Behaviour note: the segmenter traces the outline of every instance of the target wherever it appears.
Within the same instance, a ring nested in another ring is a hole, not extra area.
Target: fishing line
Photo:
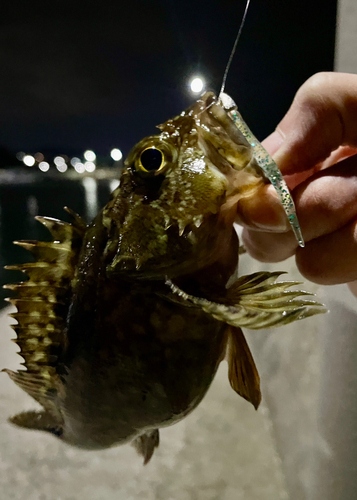
[[[300,247],[304,247],[304,240],[298,219],[294,202],[286,182],[277,165],[273,159],[254,135],[249,128],[238,111],[238,109],[231,97],[224,93],[227,77],[246,18],[248,10],[251,0],[247,0],[242,20],[227,63],[224,74],[222,84],[218,98],[218,101],[229,115],[237,127],[253,149],[253,155],[257,163],[273,186],[278,196]],[[199,116],[217,102],[215,98],[212,102],[198,113],[195,118],[199,126]]]
[[[242,19],[235,41],[226,66],[222,82],[222,85],[219,94],[223,93],[225,88],[227,78],[228,74],[234,55],[236,51],[237,45],[241,35],[243,27],[244,26],[248,10],[250,4],[250,0],[247,0],[244,13]]]
[[[247,0],[245,8],[240,26],[236,37],[225,69],[222,81],[222,83],[220,91],[218,95],[220,96],[224,91],[229,70],[234,56],[236,51],[237,45],[241,35],[245,22],[247,15],[248,9],[250,4],[250,0]],[[208,110],[215,102],[214,100],[213,102],[200,112],[197,115],[197,117],[201,115],[203,112]]]

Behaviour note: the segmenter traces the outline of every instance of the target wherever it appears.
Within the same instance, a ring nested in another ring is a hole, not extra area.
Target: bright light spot
[[[29,155],[25,155],[22,160],[25,165],[31,167],[35,164],[35,158],[33,156]]]
[[[38,152],[34,155],[36,161],[38,162],[42,162],[44,159],[44,155],[42,153]]]
[[[90,177],[84,177],[81,182],[84,188],[86,212],[89,219],[94,218],[98,212],[98,190],[97,183],[95,179]]]
[[[84,165],[82,164],[84,163],[78,162],[76,164],[75,162],[74,169],[75,169],[77,173],[84,173],[85,169]]]
[[[77,163],[81,163],[80,159],[77,157],[73,157],[70,161],[71,164],[74,168]]]
[[[61,156],[57,156],[54,158],[54,162],[58,170],[61,171],[58,167],[65,165],[65,159]],[[64,171],[68,169],[66,167],[66,169]]]
[[[90,161],[88,161],[84,163],[84,166],[86,171],[91,173],[92,171],[93,173],[96,168],[96,167],[94,163]]]
[[[50,166],[48,162],[42,161],[41,161],[38,166],[41,171],[43,172],[47,172],[49,170]]]
[[[19,161],[23,161],[24,156],[25,158],[25,153],[21,151],[17,153],[16,152],[16,157]]]
[[[122,158],[122,151],[121,153],[120,149],[115,148],[111,150],[110,155],[114,161],[120,161]]]
[[[87,162],[94,162],[96,158],[96,154],[92,151],[90,150],[88,150],[84,152],[84,157]]]
[[[190,170],[195,173],[203,173],[206,169],[206,164],[204,160],[200,159],[195,159],[190,165]]]
[[[109,186],[110,192],[113,192],[119,185],[119,180],[115,179],[113,179],[112,181],[111,179]]]
[[[63,163],[58,165],[57,163],[56,166],[56,167],[58,171],[62,173],[66,172],[68,168],[66,163],[65,162]]]
[[[194,93],[198,93],[202,91],[204,86],[204,84],[203,80],[199,77],[196,77],[192,79],[190,85],[191,91]]]

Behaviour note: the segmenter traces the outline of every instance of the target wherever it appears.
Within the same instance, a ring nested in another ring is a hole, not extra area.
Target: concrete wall
[[[354,0],[339,0],[338,6],[337,30],[335,60],[335,71],[355,73],[357,72],[357,2]]]
[[[261,373],[264,396],[268,406],[290,500],[344,500],[357,498],[357,306],[357,300],[344,285],[329,287],[319,287],[305,282],[304,288],[315,291],[317,297],[327,305],[330,311],[329,315],[319,316],[272,332],[251,333],[249,338]],[[357,73],[357,0],[339,0],[336,53],[336,71]],[[299,279],[293,258],[277,266],[289,272],[295,279]],[[250,273],[254,263],[247,261],[245,271]],[[278,268],[274,266],[267,266],[271,271]]]

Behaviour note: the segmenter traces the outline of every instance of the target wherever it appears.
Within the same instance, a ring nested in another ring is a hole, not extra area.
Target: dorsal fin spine
[[[27,371],[13,372],[9,370],[5,370],[12,380],[44,406],[48,408],[47,394],[56,394],[58,384],[56,371],[57,351],[63,345],[66,314],[71,295],[71,283],[74,277],[76,260],[79,254],[83,236],[86,226],[78,215],[70,212],[74,219],[73,224],[46,217],[36,217],[50,232],[53,238],[52,242],[32,241],[18,241],[14,243],[29,251],[35,256],[36,262],[10,266],[6,269],[21,271],[28,275],[29,281],[4,286],[16,293],[15,297],[7,300],[17,307],[17,312],[10,314],[18,323],[12,326],[17,335],[16,342],[20,349],[19,355],[23,358]]]

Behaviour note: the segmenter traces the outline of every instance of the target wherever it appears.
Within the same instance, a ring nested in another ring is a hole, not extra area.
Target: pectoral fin
[[[159,445],[159,429],[155,429],[145,433],[141,435],[132,442],[132,444],[139,454],[144,457],[144,465],[146,465],[150,460],[155,450]]]
[[[12,380],[23,390],[40,404],[41,404],[48,414],[52,415],[55,420],[62,423],[62,418],[55,401],[57,391],[54,387],[55,382],[59,384],[59,377],[54,373],[54,369],[50,367],[46,367],[46,372],[44,368],[40,374],[33,374],[27,371],[20,370],[16,372],[6,369],[1,371],[7,373],[11,380]],[[49,383],[50,380],[51,386]]]
[[[200,308],[218,320],[233,326],[254,329],[270,328],[287,324],[317,314],[327,312],[321,303],[311,300],[297,299],[298,296],[313,295],[302,290],[287,290],[292,286],[301,284],[293,281],[285,282],[275,282],[281,272],[260,272],[241,277],[227,289],[221,297],[215,297],[213,301],[188,294],[178,287],[170,280],[165,281],[173,294],[182,301]]]
[[[229,379],[231,386],[238,394],[251,403],[257,410],[261,400],[260,383],[260,378],[252,355],[248,345],[241,329],[237,327],[229,327],[228,353],[229,373]]]
[[[58,437],[62,435],[62,423],[57,420],[54,416],[49,413],[45,411],[28,411],[16,415],[8,420],[14,424],[20,427],[35,430],[40,430],[52,433]]]

